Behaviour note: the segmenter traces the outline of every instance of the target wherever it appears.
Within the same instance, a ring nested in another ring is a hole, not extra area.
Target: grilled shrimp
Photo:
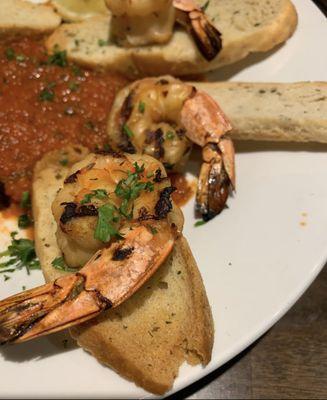
[[[112,23],[112,32],[115,40],[122,46],[129,47],[147,45],[157,43],[164,43],[168,42],[172,35],[175,21],[183,26],[190,33],[203,57],[210,61],[218,54],[222,47],[221,34],[213,25],[206,16],[203,10],[192,0],[106,0],[106,4],[111,11],[113,16]]]
[[[76,267],[76,273],[67,274],[50,283],[10,297],[0,302],[0,343],[20,342],[60,330],[93,318],[104,310],[119,305],[129,297],[153,274],[169,255],[179,230],[169,214],[173,206],[169,196],[173,190],[162,165],[150,156],[112,154],[90,154],[81,162],[74,166],[53,203],[53,213],[58,227],[57,238],[67,264],[71,267]]]
[[[227,132],[231,130],[231,125],[219,106],[210,96],[190,85],[170,77],[148,78],[137,81],[121,90],[117,95],[109,117],[108,126],[109,143],[116,150],[121,150],[134,154],[139,153],[151,155],[163,162],[167,169],[180,169],[186,162],[193,143],[202,147],[203,161],[200,173],[196,198],[196,210],[201,213],[204,220],[209,220],[222,211],[227,200],[230,190],[235,187],[234,155],[233,144]]]

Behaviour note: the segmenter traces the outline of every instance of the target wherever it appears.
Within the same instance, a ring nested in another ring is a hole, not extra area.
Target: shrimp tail
[[[209,20],[202,9],[197,6],[192,0],[174,0],[173,5],[177,11],[176,16],[177,21],[187,29],[187,30],[192,36],[200,52],[207,61],[210,61],[215,58],[222,48],[222,41],[221,34],[219,31]]]
[[[182,123],[186,129],[186,136],[193,142],[202,147],[202,154],[203,162],[199,176],[196,200],[196,209],[202,216],[204,220],[210,220],[224,209],[228,196],[231,190],[235,189],[235,171],[234,148],[233,143],[228,134],[232,127],[229,121],[219,106],[210,96],[203,92],[195,90],[194,95],[185,102],[181,114]]]
[[[158,268],[170,253],[173,247],[176,231],[163,221],[152,221],[151,230],[155,226],[155,234],[145,225],[139,225],[129,231],[124,239],[98,251],[79,272],[61,277],[53,282],[13,296],[0,302],[0,345],[12,342],[18,343],[61,330],[93,318],[106,309],[117,306],[131,296]]]
[[[107,304],[97,297],[95,293],[84,291],[83,282],[83,277],[73,274],[58,279],[53,282],[13,296],[0,302],[0,344],[12,342],[21,342],[46,334],[58,331],[74,324],[80,323],[100,313]]]
[[[228,138],[223,138],[220,143],[210,143],[205,146],[202,151],[203,157],[203,163],[201,167],[198,184],[198,188],[196,198],[196,211],[200,213],[205,221],[207,221],[213,218],[221,212],[224,208],[230,192],[234,188],[235,182],[234,159],[234,154],[232,141]]]

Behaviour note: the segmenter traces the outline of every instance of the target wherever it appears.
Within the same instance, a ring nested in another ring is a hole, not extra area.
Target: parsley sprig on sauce
[[[12,232],[11,235],[12,240],[6,251],[0,253],[0,258],[6,258],[8,259],[0,264],[0,273],[9,273],[26,268],[27,275],[29,275],[31,270],[40,269],[40,264],[35,252],[34,243],[33,241],[25,238],[16,239],[17,232]]]

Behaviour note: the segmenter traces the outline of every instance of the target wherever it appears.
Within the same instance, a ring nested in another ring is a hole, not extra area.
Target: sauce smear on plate
[[[86,146],[92,150],[98,147],[102,148],[107,140],[106,126],[107,118],[117,91],[127,84],[126,79],[112,72],[97,72],[78,67],[67,62],[65,53],[58,50],[51,56],[47,55],[42,39],[20,38],[0,42],[0,182],[4,183],[6,193],[17,203],[21,198],[22,192],[30,189],[34,164],[48,151],[59,148],[70,143],[78,143]]]

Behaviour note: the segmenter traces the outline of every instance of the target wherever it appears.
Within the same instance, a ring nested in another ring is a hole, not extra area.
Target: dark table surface
[[[175,395],[171,396],[170,400],[183,398],[194,399],[327,399],[327,270],[326,266],[309,289],[294,306],[275,326],[256,342],[242,353],[225,365],[211,374]],[[323,13],[327,16],[327,0],[314,0]]]
[[[183,398],[194,399],[327,399],[327,269],[326,266],[308,290],[285,316],[269,331],[249,348],[227,364],[203,379],[173,396],[169,399],[179,399]]]

